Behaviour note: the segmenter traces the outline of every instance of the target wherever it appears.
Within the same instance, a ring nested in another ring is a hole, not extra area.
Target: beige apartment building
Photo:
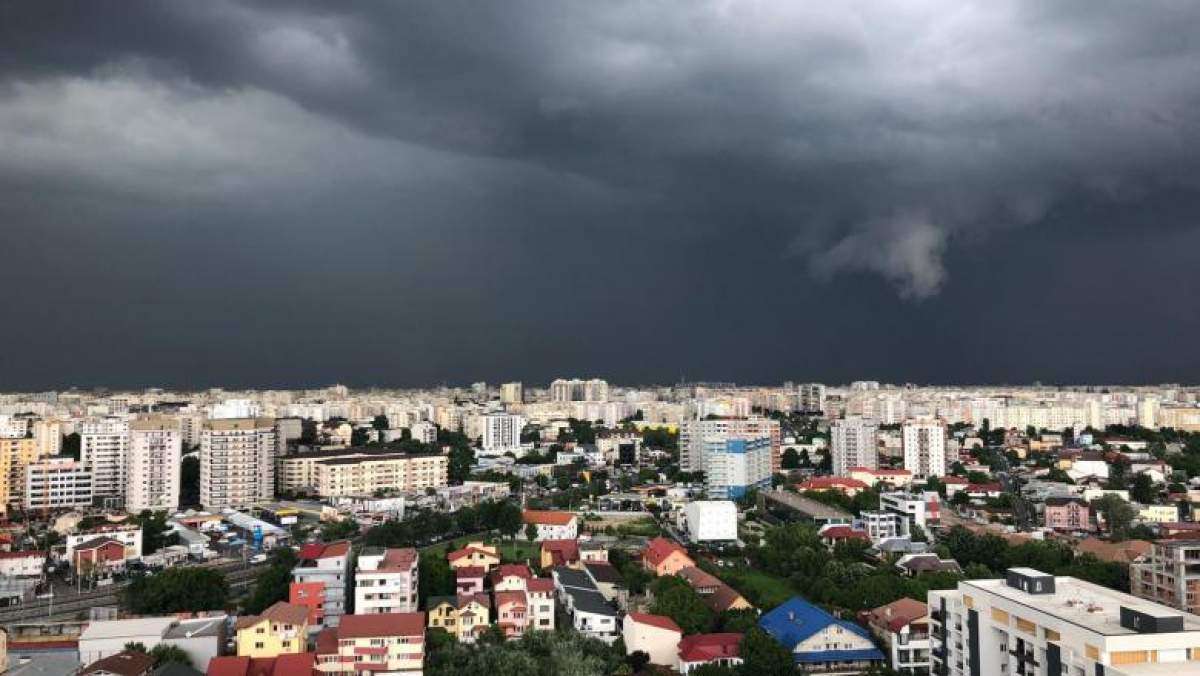
[[[38,460],[41,456],[36,439],[23,437],[21,438],[0,438],[0,510],[6,510],[9,504],[19,504],[23,502],[25,468]]]
[[[200,500],[205,509],[244,508],[273,499],[276,445],[274,418],[242,418],[238,419],[217,419],[206,422],[201,433],[200,464]]]
[[[448,485],[448,457],[443,455],[420,455],[371,451],[364,449],[346,449],[346,450],[304,454],[281,459],[280,464],[282,490],[309,491],[325,498],[344,496],[370,495],[381,489],[389,489],[404,493],[423,491],[427,488],[440,488]]]

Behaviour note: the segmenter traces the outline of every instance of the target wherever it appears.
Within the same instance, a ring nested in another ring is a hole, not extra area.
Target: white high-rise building
[[[501,402],[507,405],[519,404],[523,403],[523,384],[519,382],[503,383],[500,389],[500,396]]]
[[[135,515],[143,510],[159,511],[174,511],[179,507],[182,434],[179,420],[164,416],[151,416],[132,420],[129,425],[128,478],[125,509]]]
[[[204,425],[201,436],[200,461],[200,497],[202,505],[209,510],[228,508],[243,508],[271,500],[274,496],[274,481],[276,448],[274,420],[270,418],[212,419]]]
[[[946,423],[939,419],[922,418],[905,421],[902,426],[902,448],[904,459],[904,468],[912,472],[914,478],[925,478],[933,476],[943,476],[947,473],[946,442]]]
[[[846,418],[834,420],[830,427],[832,471],[835,476],[850,477],[850,468],[861,467],[872,469],[878,468],[877,432],[878,426],[874,420],[858,416],[851,416]]]
[[[705,471],[705,442],[713,437],[744,439],[754,439],[765,436],[770,439],[771,447],[769,458],[772,472],[779,470],[781,439],[781,428],[778,421],[761,417],[748,418],[720,418],[687,420],[681,425],[679,442],[680,456],[680,468],[684,471]]]
[[[54,456],[60,454],[62,447],[62,422],[58,420],[38,420],[33,425],[32,431],[40,456]]]
[[[505,413],[488,413],[481,417],[482,431],[482,448],[485,452],[494,453],[501,453],[520,449],[521,445],[520,435],[525,423],[524,418],[520,415]]]
[[[91,472],[94,497],[104,501],[105,506],[116,507],[123,503],[126,491],[129,431],[129,422],[123,418],[110,417],[85,421],[80,427],[80,460]]]

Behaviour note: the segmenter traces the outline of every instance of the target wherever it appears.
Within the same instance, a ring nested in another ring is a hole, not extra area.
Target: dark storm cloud
[[[348,256],[406,255],[409,268],[427,266],[408,251],[484,251],[475,272],[492,263],[511,289],[542,295],[521,312],[533,323],[571,295],[513,270],[598,253],[611,241],[648,243],[679,254],[675,279],[728,261],[773,266],[774,307],[790,305],[789,289],[845,294],[869,272],[888,280],[903,298],[929,300],[954,285],[952,271],[965,242],[1028,235],[1055,223],[1085,241],[1115,227],[1161,231],[1187,218],[1104,220],[1105,208],[1166,202],[1194,193],[1200,170],[1200,80],[1200,3],[1175,1],[957,2],[939,0],[821,3],[769,2],[239,2],[235,1],[0,3],[0,216],[34,232],[123,231],[174,241],[216,232],[215,221],[238,221],[246,239],[277,237],[289,255],[306,257],[296,238],[345,236],[378,244]],[[431,318],[446,300],[472,307],[471,295],[494,282],[465,271],[457,277],[412,279]],[[630,271],[610,291],[620,299],[674,286],[648,269]],[[1055,212],[1079,213],[1079,205],[1098,205],[1100,216],[1064,222]],[[790,269],[823,282],[814,288],[784,273]],[[604,264],[595,274],[621,274]]]

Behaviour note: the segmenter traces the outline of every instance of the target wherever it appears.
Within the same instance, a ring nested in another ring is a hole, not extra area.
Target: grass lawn
[[[507,539],[501,538],[492,533],[478,533],[471,535],[459,537],[449,542],[440,543],[420,548],[421,555],[430,555],[443,556],[455,546],[462,546],[471,541],[482,541],[486,544],[498,546],[503,563],[524,563],[528,559],[536,561],[540,555],[540,545],[522,540],[511,541]]]
[[[707,569],[734,588],[753,604],[765,612],[783,603],[797,594],[788,579],[741,565],[734,567],[711,567]]]

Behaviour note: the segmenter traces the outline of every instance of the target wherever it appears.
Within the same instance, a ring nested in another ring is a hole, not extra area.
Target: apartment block
[[[338,449],[338,450],[308,453],[282,458],[279,463],[281,475],[280,490],[311,492],[324,498],[371,495],[378,490],[393,490],[403,493],[423,492],[428,488],[442,488],[448,485],[448,457],[440,454],[408,454],[369,449]]]
[[[832,421],[830,428],[830,447],[833,475],[841,477],[850,477],[851,468],[877,469],[878,465],[878,444],[877,440],[878,426],[874,420],[857,415]]]
[[[679,444],[681,469],[685,471],[705,471],[706,450],[711,442],[727,439],[756,439],[767,436],[770,446],[769,457],[770,473],[778,471],[780,462],[781,438],[781,429],[778,421],[759,417],[747,418],[714,418],[690,420],[681,425]]]
[[[38,510],[45,511],[91,507],[94,497],[91,470],[82,463],[70,459],[56,458],[26,465],[24,473],[23,508],[30,511]]]
[[[354,609],[356,614],[405,613],[419,611],[418,591],[419,587],[419,554],[415,548],[392,548],[368,547],[358,557],[355,578],[355,598]]]
[[[423,670],[426,619],[424,612],[346,616],[340,626],[322,631],[316,642],[316,669],[318,673],[339,674],[378,674],[401,676],[420,676]]]
[[[941,477],[947,474],[946,423],[939,419],[912,419],[904,422],[902,426],[902,448],[904,459],[904,468],[912,473],[915,478]]]
[[[123,418],[110,417],[85,421],[79,428],[80,440],[80,461],[89,467],[92,474],[94,496],[107,507],[118,507],[123,505],[128,477],[127,471],[129,432],[129,422]]]
[[[1030,568],[1008,569],[1005,579],[961,581],[955,590],[929,592],[932,672],[938,676],[1149,676],[1153,674],[1195,674],[1200,656],[1200,617],[1075,578],[1052,576]]]
[[[299,561],[291,573],[292,583],[289,590],[289,602],[309,607],[309,631],[315,632],[327,627],[337,627],[343,615],[349,612],[347,591],[349,587],[352,570],[350,564],[352,554],[349,540],[331,543],[303,545],[297,554]]]
[[[1192,613],[1200,613],[1200,539],[1183,540],[1164,540],[1155,542],[1146,562],[1130,564],[1130,576],[1131,592],[1134,596]]]
[[[275,455],[276,451],[274,419],[269,418],[231,418],[207,421],[201,432],[200,465],[201,476],[200,481],[201,503],[206,509],[245,508],[271,500],[274,496]]]
[[[179,505],[182,438],[179,420],[164,416],[151,416],[134,420],[129,423],[128,478],[125,495],[125,507],[128,512],[136,514],[144,510],[157,511],[175,511]]]
[[[18,438],[0,437],[0,509],[6,510],[9,504],[19,505],[23,504],[26,468],[31,464],[37,462],[41,456],[35,439],[22,437]]]

